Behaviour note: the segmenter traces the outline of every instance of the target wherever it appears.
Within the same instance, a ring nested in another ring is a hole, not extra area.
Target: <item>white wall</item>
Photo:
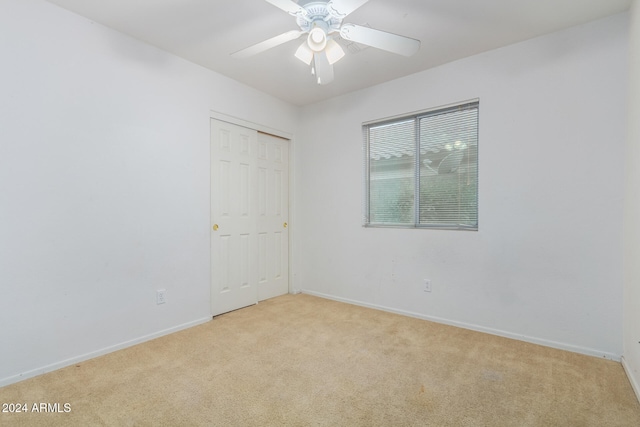
[[[625,239],[624,260],[625,281],[624,290],[624,354],[623,363],[637,395],[640,400],[640,224],[638,220],[640,216],[640,194],[638,190],[640,183],[640,115],[640,0],[635,0],[630,12],[629,82],[628,128],[626,155],[625,219],[624,226]]]
[[[211,110],[289,132],[295,132],[297,108],[80,17],[41,0],[0,0],[0,271],[0,385],[8,383],[209,318],[209,115]],[[155,302],[155,289],[166,288],[168,303],[159,307]]]
[[[594,355],[618,359],[622,353],[622,244],[624,144],[626,127],[626,92],[627,14],[623,14],[483,54],[362,91],[304,108],[296,155],[297,225],[294,249],[298,255],[295,267],[296,282],[303,291],[406,313]],[[361,122],[372,120],[471,99],[480,98],[480,135],[479,232],[361,228],[362,180]],[[432,293],[421,290],[422,278],[432,279]]]

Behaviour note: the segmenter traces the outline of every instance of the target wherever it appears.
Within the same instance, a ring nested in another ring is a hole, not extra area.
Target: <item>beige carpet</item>
[[[58,403],[62,412],[66,402],[72,412],[0,414],[1,426],[83,426],[102,425],[125,426],[482,426],[640,426],[640,406],[619,363],[594,358],[305,295],[287,295],[218,317],[203,325],[0,389],[0,403],[21,402],[32,408],[33,403]]]

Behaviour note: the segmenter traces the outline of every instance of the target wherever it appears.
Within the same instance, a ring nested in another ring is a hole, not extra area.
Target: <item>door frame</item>
[[[293,203],[295,191],[294,182],[293,178],[295,169],[294,164],[295,160],[294,151],[295,153],[294,135],[290,132],[277,129],[264,125],[259,124],[212,110],[210,110],[209,121],[212,119],[218,120],[276,136],[289,140],[289,174],[289,214],[288,241],[289,245],[288,256],[288,292],[291,294],[297,294],[301,291],[295,287],[293,269],[294,254],[293,246],[294,236],[296,225],[294,208],[295,203]],[[209,265],[209,280],[210,298],[209,305],[211,308],[211,279],[211,265]],[[211,134],[209,134],[208,145],[210,151]],[[209,249],[209,261],[211,264],[211,249]],[[209,197],[211,197],[211,188],[209,188]],[[211,184],[211,176],[209,178],[209,187]],[[207,128],[211,129],[209,123]],[[209,224],[210,231],[212,224]],[[208,157],[210,160],[211,152]],[[210,167],[209,165],[211,175],[211,165]]]

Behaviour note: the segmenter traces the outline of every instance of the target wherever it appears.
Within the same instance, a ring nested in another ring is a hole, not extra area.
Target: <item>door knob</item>
[[[286,222],[284,222],[283,225],[284,228],[287,228],[288,227],[288,223]]]
[[[219,227],[218,224],[214,224],[213,226],[213,230],[216,231],[217,231]]]

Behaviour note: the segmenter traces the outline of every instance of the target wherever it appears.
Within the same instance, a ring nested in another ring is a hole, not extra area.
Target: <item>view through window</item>
[[[367,124],[363,127],[365,146],[365,226],[388,226],[463,229],[478,230],[478,126],[479,102],[475,101],[429,111],[405,117]]]

